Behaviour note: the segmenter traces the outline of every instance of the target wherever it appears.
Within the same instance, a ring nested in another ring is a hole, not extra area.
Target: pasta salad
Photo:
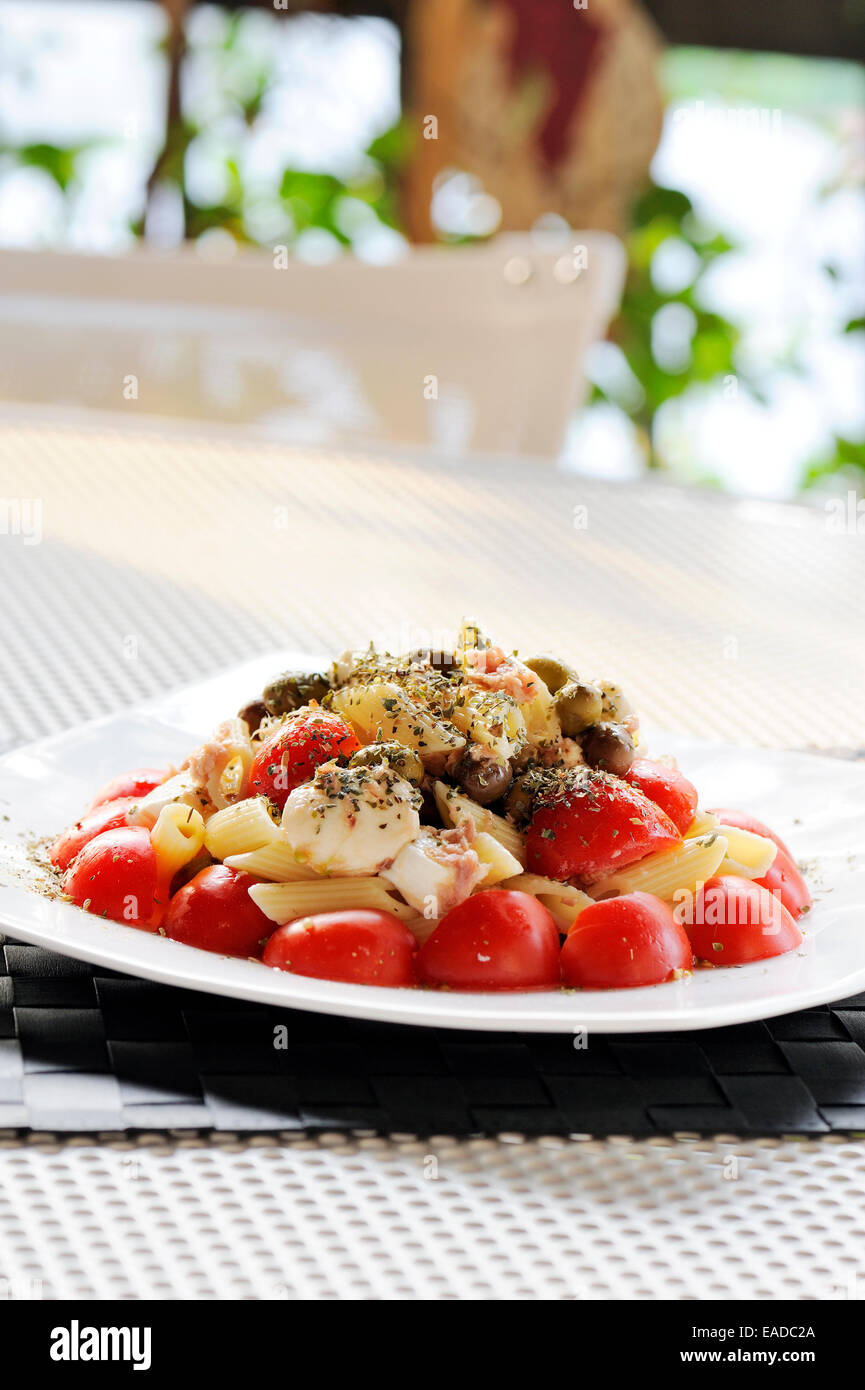
[[[346,652],[326,671],[284,671],[176,768],[138,768],[103,786],[82,818],[58,837],[49,851],[65,898],[90,913],[200,948],[301,975],[368,985],[476,990],[607,989],[663,984],[699,968],[739,965],[788,952],[803,940],[798,920],[811,904],[810,893],[786,846],[767,826],[742,810],[701,808],[696,789],[669,759],[647,757],[636,716],[618,684],[585,678],[570,665],[548,656],[522,658],[495,645],[473,624],[463,623],[450,652]]]

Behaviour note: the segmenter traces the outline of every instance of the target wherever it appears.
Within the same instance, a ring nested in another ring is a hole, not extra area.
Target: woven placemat
[[[588,1047],[576,1047],[572,1036],[495,1034],[414,1028],[262,1007],[109,973],[72,959],[6,939],[0,977],[0,1130],[78,1133],[130,1131],[370,1131],[381,1134],[664,1135],[684,1132],[761,1136],[865,1131],[865,994],[822,1008],[741,1026],[687,1033],[588,1037]]]

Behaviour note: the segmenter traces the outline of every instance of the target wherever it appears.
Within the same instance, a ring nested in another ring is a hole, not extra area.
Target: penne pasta
[[[422,915],[418,915],[405,919],[405,924],[415,937],[419,945],[423,945],[429,938],[438,925],[440,919],[433,917],[428,918]]]
[[[253,797],[236,803],[217,812],[207,821],[205,833],[205,846],[214,859],[224,861],[230,857],[251,852],[279,839],[280,831],[272,819],[262,797]]]
[[[558,881],[534,874],[523,873],[502,883],[501,887],[528,893],[536,897],[548,910],[563,933],[568,933],[582,911],[593,904],[595,900],[582,890]]]
[[[281,882],[303,881],[320,879],[321,875],[306,864],[298,861],[296,853],[286,838],[277,836],[267,843],[249,851],[230,855],[224,861],[229,867],[268,881]]]
[[[761,879],[771,866],[777,853],[777,847],[773,841],[768,838],[740,828],[720,824],[717,833],[725,837],[728,842],[727,854],[722,862],[718,872],[722,874],[732,874],[751,879]]]
[[[249,888],[250,897],[271,920],[279,924],[305,916],[350,909],[374,908],[388,912],[404,920],[410,920],[416,916],[416,910],[390,893],[384,881],[377,877],[338,878],[319,878],[314,881],[290,883],[258,883]]]
[[[488,832],[478,832],[472,845],[482,865],[486,867],[486,875],[480,886],[485,889],[521,873],[522,868],[520,861],[499,841]]]
[[[684,832],[684,838],[691,838],[707,834],[717,829],[719,822],[718,816],[712,812],[702,811],[698,809],[691,823]]]
[[[447,825],[452,827],[467,818],[473,821],[477,830],[490,835],[500,843],[521,865],[525,865],[525,844],[523,835],[505,818],[480,805],[467,796],[438,780],[434,785],[434,795],[440,814]]]
[[[222,722],[215,731],[213,738],[193,753],[188,761],[189,766],[200,782],[213,806],[220,810],[245,797],[254,756],[247,723],[238,717],[233,717]]]
[[[238,717],[228,722],[233,733],[232,744],[229,754],[209,788],[214,804],[219,807],[235,803],[248,795],[250,772],[255,756],[246,722]]]
[[[591,884],[591,896],[596,899],[612,893],[623,894],[639,891],[648,893],[671,903],[678,892],[693,892],[707,879],[716,874],[727,852],[727,839],[713,831],[707,835],[686,840],[669,848],[655,852],[615,874]]]
[[[195,858],[204,845],[205,837],[205,825],[201,814],[191,807],[178,803],[172,803],[162,809],[149,835],[157,861],[160,877],[170,881],[178,870]]]

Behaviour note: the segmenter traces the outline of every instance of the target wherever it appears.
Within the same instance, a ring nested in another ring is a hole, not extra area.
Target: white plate
[[[702,744],[668,735],[654,735],[651,749],[674,753],[699,788],[703,805],[724,804],[747,808],[772,825],[807,864],[816,906],[803,922],[807,937],[800,950],[764,963],[699,972],[679,982],[631,990],[470,995],[369,987],[305,979],[251,962],[224,958],[95,917],[33,891],[26,844],[34,836],[54,834],[80,814],[102,781],[129,767],[180,761],[200,737],[237,708],[283,665],[307,664],[308,656],[281,652],[118,716],[106,718],[11,752],[0,760],[0,833],[0,924],[11,936],[118,971],[192,989],[311,1011],[407,1023],[487,1030],[569,1032],[579,1028],[611,1032],[691,1030],[764,1018],[847,997],[865,988],[865,765],[790,753]]]

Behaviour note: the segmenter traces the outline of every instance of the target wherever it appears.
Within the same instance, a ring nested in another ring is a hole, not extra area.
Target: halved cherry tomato
[[[312,778],[317,766],[339,756],[349,756],[361,746],[350,726],[338,715],[319,709],[288,718],[261,746],[251,767],[249,795],[264,794],[281,808],[293,789]]]
[[[65,830],[55,841],[49,851],[49,859],[61,871],[65,870],[74,858],[87,843],[100,833],[127,825],[129,808],[137,803],[133,797],[125,797],[101,803],[84,815],[82,819]]]
[[[779,846],[775,859],[766,874],[755,882],[775,896],[796,920],[812,906],[812,897],[807,884],[791,857]]]
[[[244,958],[261,956],[265,943],[273,928],[272,923],[250,897],[248,889],[256,880],[249,875],[220,864],[203,868],[171,898],[163,923],[164,934],[172,939],[225,955]]]
[[[640,891],[600,901],[580,913],[561,951],[561,968],[563,983],[574,987],[594,989],[627,988],[660,984],[674,977],[675,972],[690,971],[693,963],[693,953],[687,933],[676,919],[670,906],[652,895]]]
[[[165,906],[157,898],[157,863],[149,833],[144,827],[127,827],[104,831],[85,845],[65,873],[62,882],[64,891],[77,905],[94,914],[150,931],[156,931]]]
[[[680,832],[684,833],[692,821],[698,804],[698,793],[693,784],[676,769],[644,758],[637,758],[624,775],[624,780],[643,791],[651,801],[664,810]]]
[[[106,802],[128,797],[140,799],[167,779],[171,770],[164,768],[148,768],[134,769],[113,778],[103,785],[92,801],[89,810],[93,809]]]
[[[300,975],[334,981],[383,986],[409,986],[416,983],[417,940],[398,918],[384,911],[360,909],[325,913],[295,920],[276,929],[264,949],[263,960],[265,965]]]
[[[445,915],[420,950],[420,963],[423,978],[429,983],[461,990],[519,990],[553,988],[559,984],[559,933],[552,916],[533,896],[519,891],[491,889],[474,894]]]
[[[755,882],[732,874],[710,878],[696,895],[687,899],[677,907],[677,917],[686,926],[696,958],[714,965],[737,965],[777,956],[798,947],[802,941],[802,934],[786,907],[768,891]]]
[[[721,823],[735,826],[770,839],[779,847],[775,859],[766,874],[755,882],[775,895],[791,914],[795,920],[812,906],[812,898],[807,883],[798,869],[791,853],[784,841],[764,823],[749,813],[727,808],[718,808],[714,810]]]
[[[526,846],[528,871],[558,879],[577,877],[589,881],[603,877],[681,839],[677,828],[664,811],[654,804],[640,789],[609,774],[596,772],[575,779],[559,800],[538,808],[528,829]]]
[[[730,825],[770,839],[791,859],[791,852],[783,840],[763,822],[753,815],[744,811],[727,808],[711,808],[713,814],[718,816],[720,823]]]

